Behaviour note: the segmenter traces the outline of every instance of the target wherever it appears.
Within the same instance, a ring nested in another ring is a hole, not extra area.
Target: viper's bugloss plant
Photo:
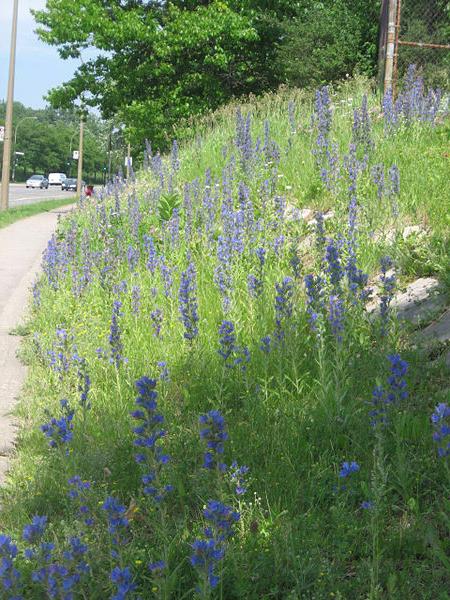
[[[212,469],[217,468],[221,471],[225,471],[226,467],[221,458],[224,452],[224,442],[228,440],[228,434],[226,430],[225,420],[219,410],[211,410],[206,414],[199,416],[200,430],[200,436],[206,445],[206,451],[204,457],[203,467],[207,469]]]
[[[185,271],[182,272],[179,293],[179,309],[181,320],[185,328],[184,335],[185,339],[192,341],[198,336],[198,312],[196,292],[197,288],[196,277],[196,272],[193,263],[190,263]]]
[[[445,403],[441,403],[436,406],[431,418],[433,429],[433,441],[436,443],[438,456],[442,458],[450,456],[450,407]]]
[[[233,525],[240,520],[240,515],[230,507],[219,501],[213,500],[209,500],[203,514],[206,522],[206,526],[203,531],[204,537],[196,540],[192,543],[191,563],[195,568],[199,574],[199,583],[198,590],[203,597],[207,597],[210,590],[216,588],[220,580],[217,571],[220,562],[224,557],[228,540],[234,535]]]
[[[145,376],[134,382],[139,394],[136,400],[137,410],[132,411],[131,415],[139,424],[132,430],[135,436],[134,445],[140,450],[135,456],[136,462],[144,467],[145,473],[142,477],[143,491],[145,495],[153,499],[156,503],[160,503],[173,488],[173,485],[163,485],[162,480],[162,473],[164,466],[170,462],[170,456],[164,452],[159,442],[166,434],[165,430],[160,428],[165,419],[157,410],[157,394],[156,389],[157,381]]]
[[[60,401],[61,415],[59,417],[51,417],[49,422],[41,425],[41,430],[49,441],[49,446],[52,448],[65,448],[67,454],[70,452],[68,447],[73,438],[73,426],[74,410],[71,409],[67,400],[64,399]]]
[[[112,557],[118,558],[121,546],[127,544],[129,540],[129,521],[126,515],[127,509],[119,500],[112,496],[108,496],[102,504],[102,509],[106,512],[108,521],[108,531],[111,537],[111,541],[113,546],[111,553]]]
[[[16,568],[15,564],[18,553],[17,546],[12,541],[10,537],[0,533],[0,590],[4,590],[2,596],[9,600],[23,600],[22,591],[22,577],[20,571]]]

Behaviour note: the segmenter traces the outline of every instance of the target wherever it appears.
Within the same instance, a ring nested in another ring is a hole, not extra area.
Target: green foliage
[[[278,47],[278,63],[288,82],[299,87],[310,86],[341,79],[353,74],[355,70],[371,75],[374,71],[376,62],[379,3],[371,0],[360,0],[356,3],[345,0],[320,2],[306,2],[301,5],[294,18],[284,21],[282,41]]]
[[[272,0],[260,2],[254,0],[146,2],[142,1],[106,3],[102,0],[86,0],[81,3],[68,3],[63,0],[50,0],[45,10],[34,12],[41,39],[57,47],[62,58],[77,57],[88,48],[94,48],[96,53],[87,57],[69,82],[50,91],[49,98],[54,107],[69,107],[79,100],[85,105],[99,107],[105,118],[114,117],[126,124],[126,137],[135,145],[141,147],[144,139],[149,139],[156,148],[167,149],[175,127],[182,120],[213,110],[233,98],[274,89],[281,83],[310,86],[320,81],[331,81],[352,73],[356,68],[370,74],[375,67],[379,2],[370,0],[327,2]]]
[[[49,211],[58,207],[74,203],[74,198],[69,199],[65,198],[63,199],[49,200],[12,208],[5,211],[0,211],[0,229],[9,225],[21,219],[43,212]]]
[[[47,174],[51,172],[62,172],[72,176],[76,175],[77,163],[72,158],[71,151],[78,149],[79,117],[75,112],[48,108],[38,110],[25,107],[22,103],[16,102],[14,108],[13,132],[17,132],[16,146],[12,151],[24,152],[24,156],[20,155],[16,157],[15,181],[24,181],[32,174]],[[84,160],[84,179],[91,181],[102,181],[103,168],[107,163],[107,155],[108,125],[93,115],[88,115],[85,127]],[[6,107],[5,103],[0,102],[0,123],[4,122]],[[114,155],[114,167],[118,168],[122,162],[123,149],[119,157]],[[3,148],[1,143],[0,148],[0,173]]]
[[[158,205],[158,210],[159,216],[162,221],[169,221],[173,214],[174,210],[180,207],[181,203],[181,199],[177,193],[167,193],[161,195]]]

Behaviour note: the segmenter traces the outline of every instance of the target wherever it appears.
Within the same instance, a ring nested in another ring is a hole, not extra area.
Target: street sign
[[[24,152],[17,151],[16,150],[15,155],[20,156],[24,156]]]
[[[125,159],[124,164],[126,168],[128,165],[132,166],[133,162],[133,160],[131,156],[128,158],[129,157],[125,157]]]
[[[79,158],[79,151],[73,151],[73,158],[74,160],[78,160]]]
[[[0,126],[0,142],[3,142],[4,140],[5,127],[1,125]]]

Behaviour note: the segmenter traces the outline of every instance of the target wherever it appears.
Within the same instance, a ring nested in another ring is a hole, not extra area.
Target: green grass
[[[55,560],[60,560],[69,535],[84,533],[92,575],[79,582],[79,598],[105,599],[115,591],[108,574],[115,565],[129,566],[141,598],[304,599],[346,598],[449,599],[449,463],[437,457],[429,416],[438,402],[448,402],[448,372],[441,357],[431,363],[427,350],[416,346],[411,329],[390,316],[388,336],[380,335],[380,320],[369,316],[344,279],[334,290],[318,240],[306,222],[277,222],[275,196],[283,194],[294,207],[333,210],[336,216],[326,222],[326,235],[338,241],[348,236],[348,179],[344,171],[333,193],[323,187],[313,155],[316,134],[311,125],[312,97],[304,92],[283,90],[242,106],[244,116],[251,110],[253,140],[264,132],[264,120],[269,118],[271,137],[280,147],[280,165],[260,159],[251,169],[237,162],[231,187],[235,211],[240,207],[238,184],[245,181],[259,226],[253,230],[251,206],[244,206],[243,246],[226,265],[233,283],[227,312],[217,284],[217,241],[227,233],[221,218],[222,173],[233,151],[236,106],[229,106],[180,134],[180,167],[167,189],[170,159],[165,159],[164,190],[158,192],[159,176],[149,170],[138,174],[135,188],[116,189],[108,199],[87,204],[59,226],[57,255],[51,253],[33,301],[23,357],[31,369],[18,413],[22,422],[17,457],[7,486],[2,493],[1,527],[20,543],[21,528],[36,514],[49,516],[46,539],[55,542]],[[369,95],[374,147],[358,180],[358,266],[379,284],[379,258],[389,253],[395,265],[398,288],[417,276],[434,275],[449,289],[449,216],[444,200],[450,194],[447,167],[448,121],[441,115],[436,126],[416,122],[386,136],[377,96]],[[146,471],[135,463],[131,416],[137,394],[134,382],[144,375],[159,379],[161,361],[166,362],[171,378],[157,383],[158,409],[164,415],[167,434],[159,443],[172,459],[160,472],[162,483],[175,486],[159,508],[142,492],[141,477]],[[219,499],[241,513],[228,544],[217,590],[196,592],[199,579],[189,560],[193,540],[203,535],[203,506],[210,499]],[[223,412],[229,436],[221,459],[229,466],[233,460],[250,468],[247,494],[237,497],[228,476],[202,468],[204,444],[199,437],[199,415],[215,408]],[[371,428],[368,404],[377,385],[388,386],[390,355],[398,352],[406,362],[408,397],[391,407],[387,427]],[[348,152],[353,112],[371,83],[358,79],[333,90],[333,137],[341,157]],[[196,263],[199,336],[188,342],[179,313],[178,289],[189,261]],[[128,509],[129,530],[119,558],[111,559],[103,500],[112,494]],[[38,426],[60,413],[59,402],[64,397],[76,411],[68,455],[63,447],[51,449]],[[395,161],[402,175],[397,217],[390,196],[378,198],[370,168],[382,162],[387,171]],[[93,483],[87,499],[95,525],[86,529],[68,493],[67,479],[76,474]],[[325,278],[324,307],[317,306],[319,332],[311,328],[303,278],[312,272]],[[217,333],[223,320],[233,321],[236,338],[232,359],[244,359],[233,367],[224,365]],[[286,276],[292,277],[291,311],[281,316],[282,341],[277,342],[276,288]],[[113,301],[121,301],[118,321],[124,361],[116,366],[109,361]],[[328,321],[328,302],[337,295],[346,308],[341,341],[337,340]],[[247,275],[260,275],[256,247],[266,248],[262,294],[256,298],[248,293]],[[42,586],[28,582],[32,565],[20,558],[16,564],[26,574],[25,598],[43,598]],[[178,203],[181,223],[179,238],[172,239],[173,224],[164,220]],[[358,461],[360,470],[344,481],[338,475],[343,461]],[[164,559],[169,564],[163,578],[152,576],[146,563]],[[90,375],[89,411],[79,404],[85,371]],[[402,231],[407,224],[420,224],[427,234],[403,240]],[[147,248],[150,234],[160,261],[155,269]],[[209,194],[217,199],[215,215],[208,226]],[[273,347],[268,354],[261,350],[261,339],[270,333]],[[295,101],[295,128],[288,120],[288,102]],[[171,292],[167,289],[161,262],[171,271]],[[161,332],[155,336],[155,310],[162,312]],[[275,188],[266,200],[261,188],[268,179]],[[192,214],[184,185],[191,181]],[[292,258],[300,259],[300,276],[293,271]],[[363,500],[374,503],[371,511],[360,508]],[[204,182],[206,168],[212,169],[209,187]],[[341,261],[350,258],[344,244]],[[132,310],[139,290],[139,310]]]
[[[48,200],[36,203],[10,208],[4,211],[0,211],[0,228],[5,227],[19,220],[33,215],[52,210],[56,208],[74,203],[75,199],[73,197],[69,198]]]

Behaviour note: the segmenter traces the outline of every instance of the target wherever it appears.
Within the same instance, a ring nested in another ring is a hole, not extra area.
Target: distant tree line
[[[76,104],[97,107],[105,118],[114,118],[125,125],[125,136],[137,146],[146,138],[161,150],[168,146],[175,126],[182,120],[216,108],[230,99],[251,93],[256,94],[287,84],[306,87],[338,79],[357,70],[372,75],[376,67],[380,0],[144,0],[83,0],[75,3],[62,0],[52,0],[46,9],[34,12],[41,39],[57,47],[62,58],[79,57],[87,47],[98,50],[94,57],[84,61],[69,82],[50,91],[49,100],[55,108],[67,108]]]
[[[32,174],[47,174],[51,172],[62,172],[76,177],[78,163],[72,158],[74,150],[78,150],[79,132],[79,116],[73,111],[49,108],[39,110],[28,108],[18,102],[14,102],[13,141],[16,137],[16,143],[12,150],[11,177],[14,171],[15,181],[23,181]],[[104,179],[108,166],[108,154],[110,125],[94,115],[88,115],[85,128],[84,160],[83,179],[92,182],[100,182]],[[117,170],[122,163],[125,152],[123,139],[120,144],[115,133],[112,142],[112,170]],[[0,124],[4,123],[6,108],[5,102],[0,101]],[[0,143],[0,174],[3,151],[3,143]]]

